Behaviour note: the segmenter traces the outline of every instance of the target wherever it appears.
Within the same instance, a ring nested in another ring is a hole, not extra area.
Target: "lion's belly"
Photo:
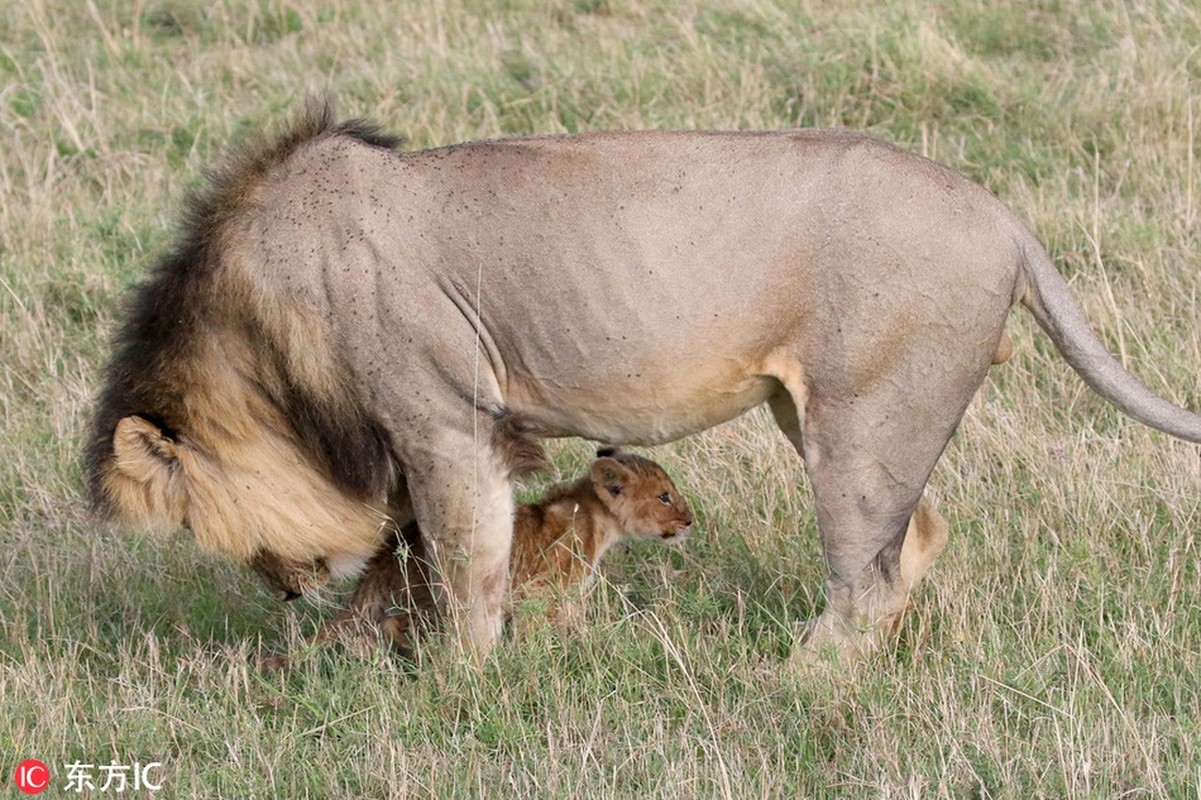
[[[773,379],[741,370],[732,375],[728,370],[698,368],[668,373],[595,376],[572,385],[569,374],[549,383],[531,382],[528,378],[511,383],[506,401],[511,409],[538,421],[540,425],[561,435],[576,435],[612,444],[654,445],[672,441],[732,419],[765,402],[777,384]]]

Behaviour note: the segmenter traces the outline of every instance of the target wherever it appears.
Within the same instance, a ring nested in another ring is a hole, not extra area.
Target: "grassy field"
[[[200,554],[184,536],[163,542],[108,529],[88,516],[80,483],[81,437],[123,291],[168,243],[181,196],[230,142],[283,118],[312,91],[335,91],[342,114],[376,117],[415,148],[501,134],[647,128],[765,129],[814,125],[859,127],[967,172],[1015,207],[1047,245],[1105,340],[1146,383],[1178,403],[1201,409],[1201,14],[1194,0],[811,2],[807,0],[332,0],[0,0],[0,795],[11,797],[15,765],[36,756],[57,773],[48,796],[62,795],[65,763],[163,762],[165,797],[1198,797],[1201,789],[1201,460],[1193,447],[1133,424],[1088,392],[1023,312],[1010,321],[1017,353],[986,382],[932,480],[953,535],[894,647],[849,682],[788,671],[793,623],[820,608],[821,559],[805,478],[791,449],[762,412],[650,454],[667,465],[698,511],[698,529],[683,551],[636,547],[613,558],[582,639],[542,632],[502,645],[481,672],[443,661],[416,671],[382,653],[308,652],[285,674],[259,674],[254,654],[295,645],[329,614],[331,604],[282,606],[242,569]],[[554,446],[558,473],[522,487],[527,495],[584,467],[590,446],[574,440]]]

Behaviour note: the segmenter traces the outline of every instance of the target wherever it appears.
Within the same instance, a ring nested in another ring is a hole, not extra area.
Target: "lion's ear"
[[[113,438],[114,464],[117,470],[126,476],[141,483],[151,484],[168,479],[178,463],[178,445],[156,426],[142,417],[128,416],[118,421]]]
[[[620,495],[633,478],[633,474],[623,465],[615,459],[610,457],[602,457],[594,461],[591,470],[591,476],[595,485],[609,495],[614,497]]]
[[[187,509],[180,455],[181,445],[148,420],[137,416],[127,416],[118,422],[112,438],[113,454],[103,478],[105,492],[124,520],[157,529],[167,530],[185,522]]]

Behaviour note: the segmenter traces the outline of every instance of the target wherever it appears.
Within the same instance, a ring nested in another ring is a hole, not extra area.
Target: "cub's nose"
[[[672,530],[663,532],[660,539],[667,540],[671,540],[684,535],[691,527],[693,520],[690,512],[676,522]]]

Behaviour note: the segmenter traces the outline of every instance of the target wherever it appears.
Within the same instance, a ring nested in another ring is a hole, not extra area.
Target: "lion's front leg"
[[[406,454],[405,471],[426,555],[433,568],[433,589],[438,609],[459,644],[479,659],[487,655],[502,630],[502,610],[508,587],[509,556],[512,538],[514,505],[507,466],[493,448],[490,432],[473,431],[464,433],[446,432],[429,435],[426,447]]]

